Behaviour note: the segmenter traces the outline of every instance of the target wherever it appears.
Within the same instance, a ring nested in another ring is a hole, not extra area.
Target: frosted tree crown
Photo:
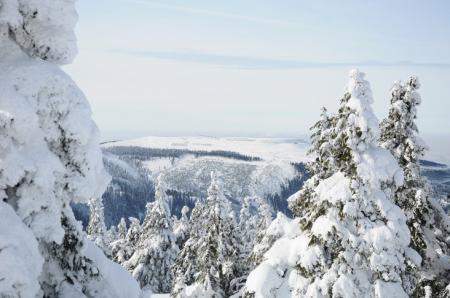
[[[0,26],[8,28],[10,38],[16,42],[22,49],[26,53],[30,56],[39,58],[57,64],[66,64],[71,62],[77,54],[76,39],[74,30],[78,17],[75,8],[75,0],[0,0]]]

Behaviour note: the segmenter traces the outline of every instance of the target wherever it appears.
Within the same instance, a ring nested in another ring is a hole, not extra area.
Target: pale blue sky
[[[316,119],[323,104],[332,110],[336,108],[346,83],[348,70],[355,66],[365,71],[374,91],[376,113],[381,119],[388,112],[389,88],[394,80],[405,79],[412,74],[418,75],[422,83],[421,91],[423,102],[419,112],[419,126],[424,133],[450,133],[450,1],[273,1],[251,0],[204,1],[96,0],[78,0],[78,8],[80,17],[77,29],[80,55],[67,70],[85,92],[92,106],[95,118],[105,138],[130,137],[149,134],[168,135],[258,135],[265,136],[305,134]]]

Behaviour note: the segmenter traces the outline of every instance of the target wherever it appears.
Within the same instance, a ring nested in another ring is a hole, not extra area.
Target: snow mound
[[[2,297],[36,297],[40,289],[38,279],[41,272],[43,261],[38,249],[38,244],[31,230],[23,224],[21,220],[9,205],[0,201],[0,295]]]
[[[282,233],[281,238],[276,241],[264,256],[266,260],[250,273],[247,279],[246,286],[246,292],[254,293],[255,298],[267,298],[290,297],[291,288],[290,283],[295,281],[295,277],[296,271],[289,269],[295,266],[301,252],[305,251],[308,243],[306,237],[300,236],[300,228],[297,220],[292,220],[285,217],[278,216],[269,228]]]
[[[91,286],[98,294],[97,298],[139,298],[141,294],[141,290],[135,279],[120,265],[110,260],[104,255],[103,251],[92,242],[86,239],[83,254],[94,262],[102,276],[101,282],[97,283],[93,279]]]

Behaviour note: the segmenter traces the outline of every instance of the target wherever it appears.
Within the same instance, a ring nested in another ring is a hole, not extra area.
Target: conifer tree
[[[139,219],[138,219],[134,217],[129,217],[129,227],[127,231],[126,238],[127,243],[130,248],[134,250],[137,245],[140,236],[142,231],[142,227]]]
[[[206,208],[203,202],[197,201],[191,213],[189,235],[190,235],[183,247],[178,254],[174,265],[172,271],[174,277],[174,281],[171,293],[171,297],[183,297],[183,290],[189,285],[195,284],[195,275],[200,271],[200,263],[197,257],[199,246],[204,233],[204,209]]]
[[[182,297],[186,296],[186,287],[199,289],[203,294],[212,297],[229,297],[233,292],[231,282],[238,274],[238,268],[236,263],[238,259],[239,253],[235,222],[232,216],[232,212],[230,204],[223,194],[216,177],[213,172],[211,175],[211,184],[208,190],[208,197],[206,201],[206,206],[202,210],[200,217],[193,213],[193,220],[198,219],[203,220],[202,224],[197,226],[200,229],[192,235],[181,252],[174,268],[178,275],[177,282],[172,293],[173,296]],[[184,264],[189,261],[188,267]]]
[[[262,199],[260,197],[258,200],[258,210],[259,220],[257,224],[253,248],[248,258],[249,265],[251,269],[255,268],[259,264],[262,262],[264,254],[278,238],[278,234],[269,233],[268,229],[272,222],[272,214],[270,206]]]
[[[189,237],[190,224],[188,216],[189,211],[189,207],[185,206],[181,209],[181,215],[180,219],[175,221],[174,228],[174,234],[176,238],[176,242],[179,248],[181,249],[183,248],[185,243]]]
[[[391,106],[387,118],[382,121],[380,141],[383,147],[389,150],[397,160],[404,173],[404,184],[395,191],[395,202],[405,211],[407,222],[411,235],[411,241],[410,246],[422,256],[422,266],[416,270],[411,270],[405,278],[405,282],[418,285],[414,292],[415,296],[419,297],[425,296],[425,289],[427,285],[433,296],[437,296],[444,291],[450,279],[450,249],[448,241],[450,233],[450,226],[448,218],[440,205],[433,197],[426,179],[422,177],[420,170],[420,160],[423,156],[426,149],[425,145],[418,135],[418,129],[415,123],[417,116],[417,107],[421,101],[420,95],[417,90],[420,86],[417,77],[411,77],[404,83],[396,82],[391,90]]]
[[[117,227],[117,239],[116,239],[110,243],[111,256],[112,260],[116,262],[117,263],[122,264],[128,259],[131,254],[131,250],[128,246],[127,235],[127,228],[126,223],[124,218],[121,218],[121,219]]]
[[[22,293],[19,284],[11,283],[12,287],[6,291],[8,297],[95,297],[101,290],[105,297],[121,297],[120,290],[110,285],[116,275],[110,275],[110,269],[120,274],[122,268],[109,261],[98,248],[87,240],[81,226],[75,219],[70,203],[87,203],[90,198],[101,196],[109,180],[104,170],[99,145],[99,132],[91,117],[91,110],[82,92],[60,66],[71,62],[76,54],[76,39],[73,31],[77,18],[74,0],[0,0],[0,118],[0,195],[3,202],[9,205],[35,238],[29,245],[37,242],[40,255],[44,261],[40,268],[35,268],[29,272],[40,272],[39,281],[40,288],[34,287],[35,293]],[[122,276],[130,289],[138,286],[132,279]],[[9,278],[19,277],[14,266],[10,266]],[[30,260],[29,265],[40,263]]]
[[[258,214],[253,214],[252,210],[254,203],[257,198],[253,197],[245,197],[240,211],[239,224],[236,231],[238,235],[237,239],[239,247],[239,255],[237,263],[238,264],[237,273],[238,273],[237,277],[232,280],[232,288],[237,292],[244,286],[246,278],[251,268],[249,257],[254,245],[256,234],[257,226],[259,221]]]
[[[260,221],[258,217],[259,214],[252,214],[251,208],[253,200],[254,201],[258,199],[245,196],[240,212],[239,223],[240,241],[242,244],[240,249],[241,257],[241,264],[246,263],[249,256],[253,248],[256,236],[258,225]]]
[[[125,266],[125,264],[135,252],[142,228],[139,219],[133,217],[129,217],[129,227],[124,238],[120,238],[116,241],[111,244],[112,255],[112,259],[123,266]],[[121,223],[118,224],[121,225]]]
[[[112,253],[109,249],[109,243],[108,239],[107,230],[104,219],[104,208],[102,200],[100,197],[92,197],[89,202],[89,211],[90,209],[89,218],[89,222],[87,227],[88,239],[92,241],[100,248],[105,252],[105,254],[109,256]]]
[[[402,278],[409,266],[417,265],[420,258],[416,252],[408,247],[410,237],[403,211],[394,204],[393,190],[402,183],[402,172],[393,156],[386,150],[378,146],[377,142],[379,135],[378,122],[371,109],[372,97],[369,84],[364,78],[364,73],[354,70],[350,74],[350,79],[335,120],[332,145],[329,151],[334,162],[330,172],[322,178],[319,171],[308,181],[295,202],[302,202],[302,197],[309,202],[304,208],[299,219],[301,230],[297,238],[278,240],[266,255],[269,259],[256,268],[249,276],[246,286],[247,295],[260,294],[266,279],[285,279],[286,287],[265,289],[274,293],[289,291],[296,297],[408,297],[409,285],[403,284]],[[282,265],[293,264],[282,269],[275,267],[281,261],[272,258],[282,258],[286,255],[297,256],[295,260],[290,259]]]
[[[319,121],[311,128],[312,132],[311,139],[311,148],[308,150],[309,154],[315,154],[315,158],[313,162],[309,164],[309,170],[311,175],[316,175],[322,179],[326,178],[332,175],[336,165],[336,161],[333,155],[332,150],[334,143],[336,120],[338,119],[333,115],[329,115],[326,108],[323,106]]]
[[[122,217],[118,225],[117,224],[117,228],[118,238],[121,239],[125,239],[127,232],[127,227],[125,219]]]
[[[293,197],[293,199],[288,202],[290,208],[296,216],[302,217],[303,213],[311,203],[312,199],[310,195],[314,194],[314,189],[317,185],[319,181],[328,178],[335,172],[338,167],[339,159],[334,152],[338,146],[336,138],[336,123],[337,119],[335,115],[330,115],[325,107],[323,106],[320,118],[311,128],[311,146],[307,153],[311,156],[313,156],[313,160],[307,164],[307,169],[311,177],[303,186],[301,192],[300,196]]]
[[[118,234],[117,227],[113,225],[107,230],[106,234],[105,241],[108,247],[109,250],[110,248],[111,243],[117,240],[118,238]]]
[[[175,241],[175,237],[173,233],[173,224],[170,212],[169,200],[163,180],[159,175],[156,187],[154,202],[147,204],[147,212],[142,226],[142,230],[134,252],[130,259],[125,264],[125,266],[139,282],[142,288],[150,288],[153,292],[160,293],[165,293],[170,292],[172,283],[172,275],[171,268],[175,261],[178,251],[178,247]]]

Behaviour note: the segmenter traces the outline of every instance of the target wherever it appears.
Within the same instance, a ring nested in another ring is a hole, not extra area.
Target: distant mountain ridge
[[[274,210],[290,215],[286,202],[287,198],[299,190],[308,176],[304,165],[309,159],[306,155],[309,143],[299,139],[224,138],[192,137],[150,137],[135,140],[110,142],[103,144],[104,163],[107,171],[113,178],[103,197],[105,208],[105,219],[107,225],[117,224],[121,217],[127,218],[131,216],[143,219],[146,203],[152,201],[154,196],[154,180],[161,173],[172,198],[172,213],[178,216],[182,207],[186,205],[192,207],[195,201],[205,199],[211,171],[215,171],[222,181],[225,193],[237,212],[244,197],[257,195],[267,200]],[[446,210],[450,212],[447,197],[450,193],[450,168],[446,165],[423,159],[421,164],[424,175],[429,179]],[[77,218],[86,224],[88,217],[88,207],[83,205],[75,205],[74,210]]]

